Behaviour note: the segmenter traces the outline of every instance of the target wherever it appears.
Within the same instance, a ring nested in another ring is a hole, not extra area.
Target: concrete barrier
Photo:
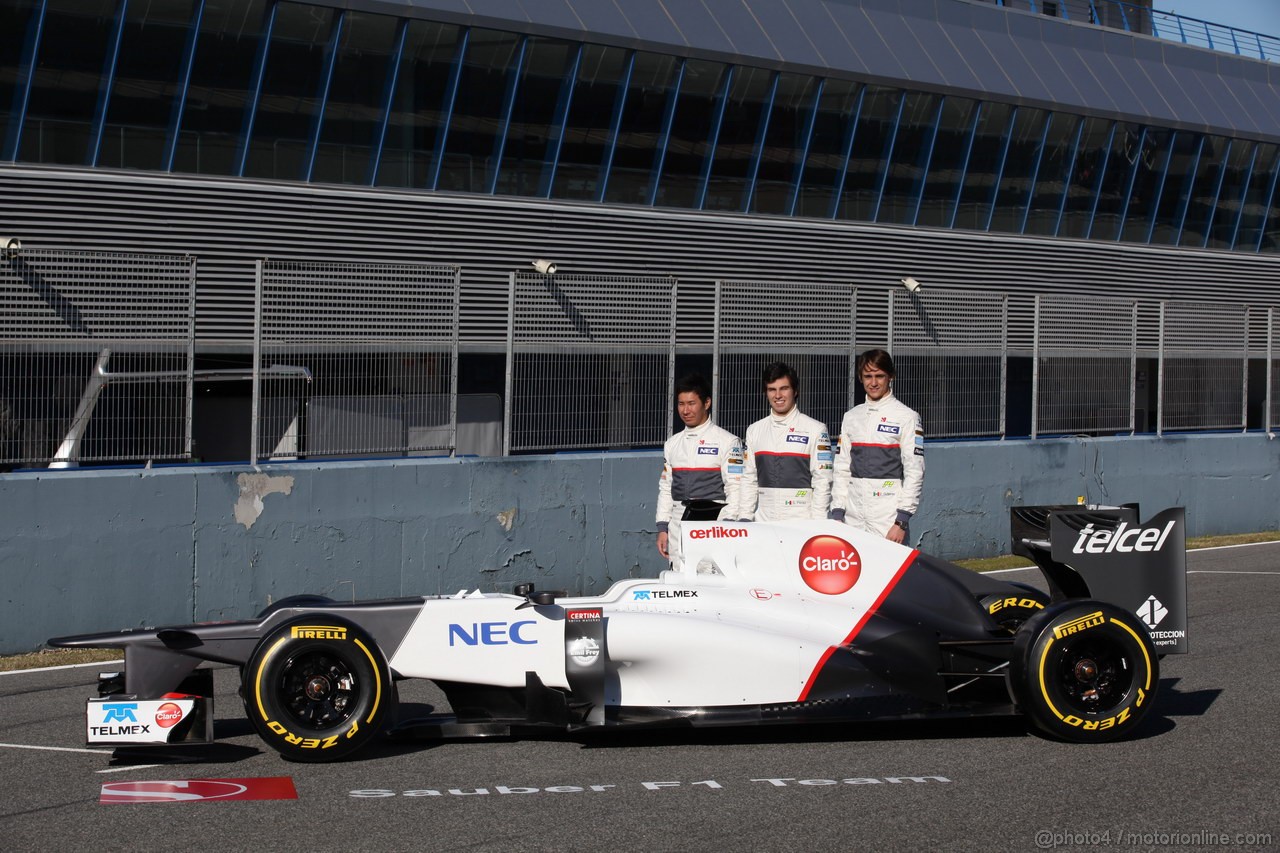
[[[247,618],[273,600],[304,591],[344,600],[456,592],[459,588],[507,591],[520,580],[575,593],[596,593],[620,578],[654,576],[664,566],[654,546],[654,501],[660,455],[646,452],[462,459],[424,459],[136,470],[73,470],[0,474],[0,504],[6,523],[0,543],[0,654],[32,650],[50,636],[138,626]],[[1280,443],[1259,434],[1214,435],[989,442],[929,442],[924,504],[912,525],[912,543],[945,558],[1008,553],[1008,508],[1016,504],[1139,501],[1145,517],[1170,504],[1187,506],[1190,536],[1280,528]]]

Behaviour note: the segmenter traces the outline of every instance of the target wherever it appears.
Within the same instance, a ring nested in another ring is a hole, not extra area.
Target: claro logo
[[[800,550],[799,559],[800,574],[807,586],[820,594],[837,595],[849,591],[860,577],[861,558],[854,546],[839,537],[828,535],[821,535],[809,539]]]
[[[725,538],[746,538],[749,531],[745,528],[729,528],[717,526],[709,528],[697,528],[689,530],[689,539]]]
[[[1077,554],[1087,553],[1092,554],[1146,552],[1156,552],[1160,551],[1176,522],[1170,520],[1163,529],[1155,528],[1128,527],[1127,523],[1122,522],[1115,530],[1095,530],[1093,523],[1087,524],[1081,531],[1071,551]]]

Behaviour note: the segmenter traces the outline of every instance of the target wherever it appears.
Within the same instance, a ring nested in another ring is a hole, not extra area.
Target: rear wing
[[[1082,596],[1114,604],[1134,613],[1148,628],[1153,642],[1160,654],[1189,652],[1187,633],[1185,530],[1185,508],[1172,506],[1141,524],[1137,504],[1114,507],[1096,507],[1069,505],[1025,506],[1011,508],[1011,541],[1013,553],[1031,559],[1042,570],[1054,601]]]

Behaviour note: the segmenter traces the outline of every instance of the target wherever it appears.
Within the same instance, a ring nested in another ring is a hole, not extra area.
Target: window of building
[[[510,33],[472,28],[462,63],[445,145],[445,155],[438,184],[438,189],[482,193],[491,192],[495,181],[500,142],[505,131],[513,88],[517,80],[524,51],[523,37]]]
[[[1256,252],[1260,246],[1264,252],[1268,250],[1266,235],[1270,210],[1276,207],[1275,191],[1280,171],[1280,146],[1269,143],[1260,143],[1244,197],[1240,219],[1233,248],[1237,251]],[[1273,243],[1269,250],[1276,252],[1277,248]]]
[[[954,227],[975,230],[985,230],[990,219],[1002,162],[1005,155],[1014,108],[1005,104],[984,102],[970,149],[960,200],[955,216]]]
[[[558,40],[529,38],[505,142],[496,192],[503,194],[543,197],[547,195],[567,110],[573,89],[580,47],[576,44]]]
[[[977,117],[977,103],[969,99],[948,96],[943,101],[923,191],[915,221],[918,226],[949,227],[952,222]]]
[[[1172,154],[1176,145],[1183,158],[1187,157],[1186,144],[1192,135],[1154,128],[1146,128],[1142,136],[1142,145],[1136,163],[1128,201],[1124,214],[1120,239],[1129,242],[1148,243],[1162,193]],[[1181,158],[1178,165],[1185,170],[1185,163]]]
[[[626,90],[623,86],[631,71],[632,55],[626,50],[586,44],[580,61],[568,112],[552,189],[553,197],[565,199],[597,200],[601,185],[601,174],[607,155],[611,152],[616,122],[620,121]]]
[[[885,178],[883,193],[875,221],[900,224],[914,224],[926,175],[934,148],[934,137],[939,121],[940,96],[917,93],[908,93],[902,109]]]
[[[874,219],[883,185],[897,121],[904,102],[904,94],[901,90],[869,86],[862,102],[837,214],[838,218],[870,221]]]
[[[740,67],[735,72],[717,137],[703,209],[712,210],[746,211],[748,196],[756,177],[765,134],[771,121],[777,74],[764,69]]]
[[[669,105],[673,106],[680,80],[681,60],[668,56],[638,52],[634,56],[617,136],[613,148],[611,166],[606,176],[605,202],[648,205],[651,196],[659,145]]]
[[[1018,108],[1000,174],[998,190],[989,226],[992,231],[1021,233],[1023,226],[1044,143],[1050,129],[1053,116],[1042,110],[1027,108]]]
[[[451,106],[460,54],[465,49],[466,33],[455,26],[413,20],[408,25],[374,181],[379,186],[434,188],[448,112]]]
[[[755,213],[784,214],[790,213],[797,178],[817,105],[819,82],[818,78],[782,73],[778,79],[763,145],[760,153],[750,210]]]
[[[729,67],[723,64],[689,59],[686,63],[663,161],[660,180],[654,202],[657,206],[678,207],[697,207],[701,199],[705,178],[704,172],[713,146],[712,134],[719,129],[722,111],[732,78]],[[742,69],[742,73],[749,74],[751,69]]]
[[[22,128],[18,159],[28,162],[85,165],[91,163],[96,140],[94,133],[104,74],[112,58],[109,50],[117,24],[117,3],[112,0],[48,0],[41,42],[37,51],[25,121]]]
[[[1230,250],[1240,221],[1243,199],[1260,145],[1242,140],[1232,140],[1229,153],[1226,159],[1220,188],[1208,231],[1208,239],[1204,245],[1209,248]]]
[[[1099,240],[1116,240],[1119,234],[1126,202],[1128,198],[1131,181],[1139,164],[1152,161],[1154,153],[1145,139],[1143,128],[1137,124],[1118,122],[1110,139],[1110,144],[1094,207],[1094,214],[1084,237]]]
[[[265,27],[266,3],[262,0],[205,0],[190,81],[183,107],[176,154],[173,165],[175,171],[225,175],[238,174],[244,122]]]
[[[863,85],[849,81],[832,79],[825,82],[814,119],[807,157],[803,165],[794,212],[797,216],[820,218],[834,217],[863,91]]]
[[[1189,193],[1184,203],[1178,232],[1167,243],[1200,248],[1205,245],[1208,230],[1224,179],[1226,162],[1232,147],[1231,139],[1215,136],[1203,136],[1198,158],[1198,164],[1193,176],[1189,177]],[[1161,230],[1157,229],[1157,241]]]
[[[1088,235],[1101,187],[1102,178],[1107,169],[1115,123],[1107,119],[1087,118],[1083,120],[1075,150],[1068,183],[1064,190],[1065,195],[1061,218],[1056,232],[1059,236],[1081,238]]]
[[[1035,182],[1022,233],[1051,236],[1056,233],[1075,162],[1075,154],[1084,126],[1083,118],[1055,112],[1048,127],[1040,162],[1036,172]]]
[[[396,19],[386,16],[347,12],[344,18],[324,107],[318,143],[310,169],[311,181],[354,184],[370,184],[373,155],[381,134],[387,99],[387,90],[399,32]]]

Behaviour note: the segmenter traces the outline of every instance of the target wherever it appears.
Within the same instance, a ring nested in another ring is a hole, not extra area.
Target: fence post
[[[1248,429],[1248,370],[1251,340],[1250,317],[1252,310],[1247,307],[1244,312],[1243,324],[1242,391],[1241,425],[1242,433],[1247,433]]]
[[[1002,442],[1007,436],[1007,371],[1008,349],[1008,294],[1002,295],[1001,352],[1000,399],[999,408],[1000,438]]]
[[[1275,402],[1273,398],[1274,388],[1273,363],[1276,357],[1274,335],[1274,308],[1268,308],[1268,317],[1266,380],[1265,407],[1264,420],[1266,432],[1269,438],[1272,436],[1272,413]]]
[[[718,279],[715,281],[714,292],[713,330],[712,352],[713,362],[712,390],[714,405],[719,406],[721,401],[720,388],[721,353],[721,311],[723,288],[723,281]],[[720,410],[716,409],[718,418]],[[723,425],[723,420],[717,422]]]
[[[1132,305],[1130,364],[1130,371],[1129,375],[1130,385],[1129,417],[1130,435],[1133,436],[1136,432],[1136,378],[1138,311],[1138,304],[1136,300]]]
[[[668,414],[664,431],[668,432],[675,417],[674,389],[675,381],[676,333],[677,298],[678,294],[678,279],[673,277],[671,281],[671,287],[669,321],[667,404]]]
[[[849,362],[847,388],[846,410],[855,407],[856,391],[861,379],[857,376],[857,342],[856,338],[857,318],[857,287],[851,285],[852,291],[850,302],[849,335]],[[838,431],[842,426],[837,426]]]
[[[451,359],[452,365],[450,395],[450,456],[458,457],[458,386],[459,362],[460,320],[461,282],[461,267],[454,267],[453,323],[453,331],[451,347]]]
[[[1030,436],[1033,440],[1038,437],[1038,393],[1040,360],[1039,355],[1040,318],[1041,295],[1037,294],[1034,298],[1033,317],[1033,367],[1031,401],[1031,423]]]
[[[184,443],[184,454],[188,462],[193,461],[194,443],[193,435],[194,415],[194,373],[196,294],[196,269],[197,259],[193,256],[188,256],[188,280],[189,284],[186,363],[186,417]]]
[[[1164,406],[1164,361],[1165,339],[1165,324],[1166,302],[1160,302],[1158,341],[1158,375],[1157,406],[1157,436],[1161,438],[1163,434]]]
[[[508,322],[506,349],[503,436],[503,457],[510,455],[512,423],[512,398],[514,387],[513,373],[514,367],[514,328],[515,318],[514,314],[516,287],[516,274],[513,270],[509,276]]]
[[[264,259],[256,259],[255,264],[254,336],[253,342],[251,402],[250,455],[249,464],[256,467],[258,460],[259,427],[261,386],[262,335],[264,286],[263,282],[264,270]]]

